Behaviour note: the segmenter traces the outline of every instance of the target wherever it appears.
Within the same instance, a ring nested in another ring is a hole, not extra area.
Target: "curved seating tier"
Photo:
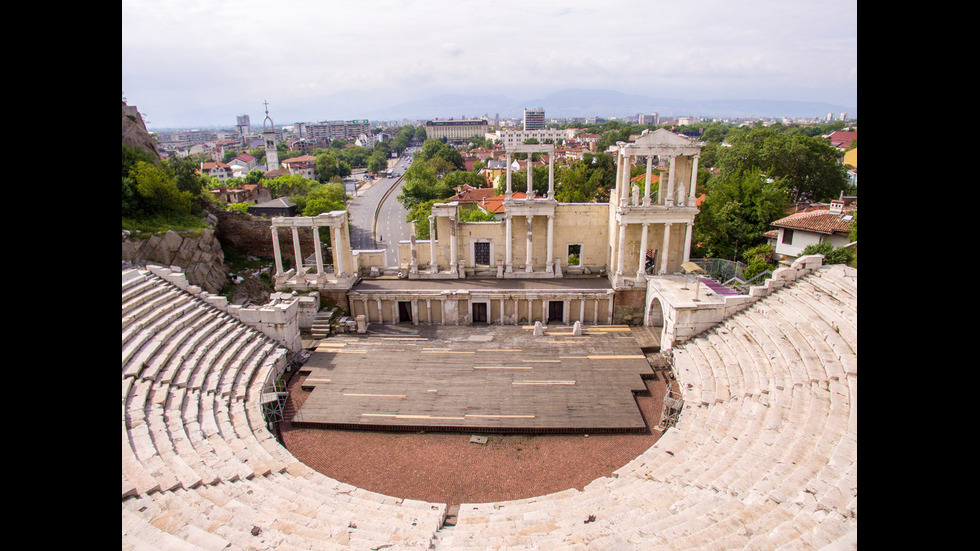
[[[123,272],[122,374],[122,469],[123,549],[367,549],[390,545],[392,549],[427,549],[446,517],[446,505],[398,499],[366,491],[335,481],[303,465],[275,440],[262,415],[263,390],[285,369],[288,349],[185,289],[148,271],[131,270]]]
[[[523,548],[546,549],[854,549],[857,541],[857,389],[856,270],[835,265],[816,269],[674,349],[674,372],[685,402],[678,421],[655,445],[607,478],[597,479],[580,491],[574,490],[518,501],[461,505],[449,549]]]
[[[511,549],[567,550],[618,549],[854,549],[857,543],[857,270],[824,266],[781,288],[673,350],[674,373],[685,402],[679,420],[653,446],[613,474],[576,489],[515,501],[460,505],[455,526],[440,529],[447,513],[446,505],[393,498],[352,487],[310,470],[279,445],[267,428],[261,413],[262,388],[285,362],[285,349],[258,332],[147,272],[123,281],[123,549]]]

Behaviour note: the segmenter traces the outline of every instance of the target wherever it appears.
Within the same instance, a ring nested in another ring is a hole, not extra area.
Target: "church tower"
[[[279,164],[275,140],[276,134],[274,124],[268,112],[268,101],[264,102],[266,116],[263,122],[263,130],[262,134],[265,146],[266,156],[267,171],[278,170]]]

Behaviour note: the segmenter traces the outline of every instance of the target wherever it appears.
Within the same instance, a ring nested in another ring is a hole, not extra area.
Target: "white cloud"
[[[487,93],[510,90],[582,87],[654,91],[668,81],[675,89],[707,97],[714,91],[754,86],[759,97],[776,87],[795,83],[797,89],[817,86],[856,89],[856,4],[853,0],[737,3],[719,0],[668,2],[664,0],[614,0],[600,4],[587,0],[470,2],[370,0],[364,2],[299,0],[276,4],[256,1],[124,0],[122,4],[122,86],[130,102],[155,113],[161,125],[184,104],[258,104],[279,95],[282,102],[298,97],[349,90],[392,89],[407,97],[433,89],[448,92],[477,89]],[[318,108],[309,118],[330,118]]]

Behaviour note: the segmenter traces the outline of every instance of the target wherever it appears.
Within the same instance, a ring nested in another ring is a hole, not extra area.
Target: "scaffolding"
[[[668,386],[663,401],[660,423],[654,428],[662,432],[676,424],[684,403],[679,393],[676,393],[670,388],[668,380]]]
[[[289,395],[284,382],[280,381],[275,381],[264,390],[261,395],[261,405],[264,418],[270,431],[274,431],[275,425],[284,420],[285,405]]]

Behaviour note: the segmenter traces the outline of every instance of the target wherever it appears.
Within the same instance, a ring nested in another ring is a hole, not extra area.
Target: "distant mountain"
[[[524,108],[543,108],[547,117],[629,117],[641,113],[658,113],[662,116],[736,117],[741,118],[772,117],[822,117],[828,114],[845,112],[852,116],[857,116],[856,108],[819,102],[772,100],[729,100],[666,99],[606,90],[568,89],[521,101],[502,95],[480,95],[448,94],[397,104],[387,108],[369,111],[365,116],[377,120],[451,118],[489,116],[499,115],[506,118],[522,116]]]

